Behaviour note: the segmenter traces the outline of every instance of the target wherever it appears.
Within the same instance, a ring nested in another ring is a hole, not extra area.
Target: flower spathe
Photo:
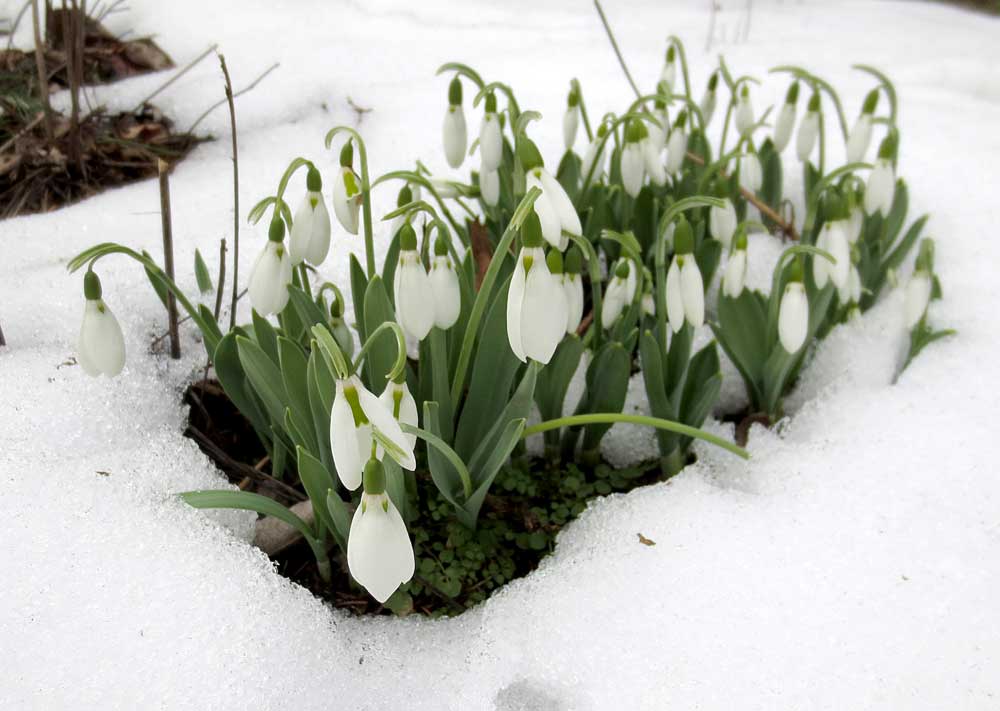
[[[717,97],[716,90],[718,79],[718,73],[714,72],[710,77],[706,86],[706,89],[699,104],[699,107],[703,118],[705,127],[709,125],[714,114],[717,103]]]
[[[551,274],[541,245],[542,241],[540,222],[536,212],[530,212],[522,226],[522,248],[519,254],[509,286],[506,315],[508,337],[511,348],[516,357],[524,363],[529,358],[544,364],[548,363],[565,332],[568,321],[568,306],[565,293],[559,280]]]
[[[85,291],[86,301],[77,348],[77,361],[88,375],[95,377],[103,374],[109,377],[114,377],[122,371],[125,361],[125,350],[123,334],[119,322],[101,297],[100,282],[95,273],[88,271],[85,276]]]
[[[320,191],[308,190],[295,214],[289,239],[289,253],[293,266],[305,261],[318,266],[325,260],[329,252],[331,232],[331,220]]]
[[[807,334],[809,321],[809,310],[807,297],[804,285],[801,281],[790,281],[785,287],[779,307],[778,329],[780,342],[785,351],[791,354],[798,352],[805,342]]]
[[[347,547],[348,566],[352,577],[368,591],[380,604],[386,602],[399,586],[412,578],[415,570],[415,562],[412,545],[405,524],[396,507],[386,493],[370,494],[366,490],[352,518]]]
[[[578,130],[580,111],[579,106],[571,103],[567,107],[566,111],[563,117],[563,130],[564,146],[567,151],[571,151],[575,143]]]
[[[336,381],[336,391],[331,413],[330,438],[333,457],[339,477],[346,488],[353,491],[360,486],[365,464],[372,455],[374,448],[373,428],[394,445],[397,451],[389,453],[404,469],[414,471],[416,464],[412,446],[389,409],[367,389],[356,375]],[[381,446],[375,456],[382,456]]]
[[[932,292],[932,279],[926,271],[919,269],[913,273],[906,285],[904,299],[904,306],[905,324],[908,329],[912,329],[923,317],[929,304]]]
[[[267,243],[254,264],[249,277],[248,290],[252,307],[263,316],[280,313],[285,307],[289,299],[288,286],[292,279],[292,263],[284,244],[272,238]],[[281,232],[284,233],[283,224],[279,218],[276,222],[282,226]],[[272,235],[274,230],[274,222],[272,222]]]

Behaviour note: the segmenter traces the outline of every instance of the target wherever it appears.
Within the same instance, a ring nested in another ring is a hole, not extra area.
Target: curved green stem
[[[375,275],[376,269],[374,254],[374,244],[371,209],[371,185],[369,181],[369,175],[366,146],[363,140],[358,132],[350,127],[339,126],[333,128],[326,134],[325,141],[326,149],[330,148],[334,137],[339,133],[347,133],[354,141],[358,148],[359,157],[361,168],[362,197],[364,217],[365,247],[367,274],[369,280]]]
[[[883,72],[869,65],[857,64],[851,67],[876,77],[886,94],[890,104],[890,114],[889,121],[894,127],[897,123],[898,109],[898,104],[896,91],[893,83]]]
[[[438,204],[445,217],[462,240],[464,245],[468,247],[468,241],[464,238],[465,232],[455,219],[447,207],[431,181],[423,175],[416,171],[396,170],[379,176],[372,184],[372,189],[387,180],[397,179],[418,184],[429,192]]]
[[[834,170],[829,174],[821,178],[813,188],[812,193],[808,196],[807,211],[802,233],[804,235],[808,235],[814,226],[815,219],[818,208],[819,199],[823,191],[838,178],[845,174],[852,173],[861,169],[871,169],[873,164],[862,162],[857,162],[844,165]]]
[[[341,291],[337,285],[332,282],[324,282],[317,293],[317,298],[322,299],[324,293],[329,290],[332,290],[342,309],[346,309],[346,305]]]
[[[685,96],[689,103],[693,104],[691,93],[691,87],[685,49],[682,41],[676,35],[670,35],[667,41],[675,47],[679,55],[685,87]],[[693,127],[693,119],[688,124]],[[703,127],[703,120],[701,124]]]
[[[287,204],[284,200],[275,196],[269,196],[256,203],[248,214],[248,223],[256,225],[266,212],[269,206],[274,205],[285,221],[287,226],[291,227],[292,221],[292,214]]]
[[[571,87],[576,93],[578,97],[581,115],[584,125],[588,140],[588,142],[593,140],[593,135],[580,83],[575,77],[571,81]]]
[[[280,179],[276,197],[280,201],[282,199],[288,183],[293,174],[300,168],[306,166],[313,166],[312,162],[301,157],[296,157],[290,164]]]
[[[840,99],[835,89],[826,81],[814,74],[800,67],[792,65],[780,65],[769,70],[770,73],[789,73],[809,83],[822,89],[831,98],[836,110],[844,141],[848,141],[848,128]]]
[[[343,380],[349,377],[353,371],[349,369],[348,362],[343,353],[340,347],[330,332],[325,326],[317,324],[312,327],[311,331],[315,338],[320,350],[335,373],[338,379]]]
[[[660,128],[660,123],[651,115],[647,113],[630,111],[625,114],[616,118],[611,122],[607,131],[600,141],[595,154],[600,156],[604,149],[610,136],[616,135],[616,129],[629,119],[637,119],[648,122]],[[590,185],[594,172],[599,161],[595,160],[591,165],[585,177],[578,195],[578,199],[583,199]],[[659,95],[650,95],[654,98]]]
[[[473,492],[471,476],[465,464],[461,458],[444,440],[430,432],[421,428],[400,422],[400,427],[404,432],[417,436],[440,451],[449,461],[457,472],[462,482],[463,489],[466,500],[470,498]]]
[[[435,73],[436,76],[448,71],[454,71],[472,80],[478,87],[482,88],[484,83],[480,75],[472,68],[465,64],[457,62],[449,62],[440,66]]]
[[[522,434],[522,438],[550,430],[573,426],[613,423],[619,422],[643,425],[665,430],[705,441],[720,447],[744,459],[749,459],[750,455],[746,450],[722,438],[708,432],[677,422],[648,416],[619,413],[589,413],[587,414],[568,416],[542,422],[525,428]]]
[[[480,89],[473,100],[473,107],[476,107],[490,91],[499,90],[507,97],[508,103],[508,108],[511,113],[512,125],[516,122],[521,112],[517,101],[511,88],[507,84],[497,81],[484,85],[480,83]]]
[[[359,352],[353,363],[352,370],[356,372],[365,356],[378,336],[385,331],[392,331],[395,337],[397,346],[397,357],[390,372],[386,375],[386,379],[398,382],[398,378],[404,373],[407,357],[405,336],[402,329],[397,322],[385,321],[378,326],[368,337]]]

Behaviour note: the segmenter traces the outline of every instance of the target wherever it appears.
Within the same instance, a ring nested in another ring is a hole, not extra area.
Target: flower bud
[[[751,131],[754,125],[754,115],[749,93],[749,87],[743,83],[737,102],[735,116],[735,124],[741,136],[747,136]]]
[[[578,129],[580,115],[579,96],[575,89],[571,89],[567,99],[567,108],[563,118],[563,130],[564,144],[566,151],[571,151],[575,142]]]
[[[448,93],[449,104],[445,117],[443,127],[443,141],[446,158],[449,165],[454,169],[459,168],[464,160],[467,143],[467,131],[465,117],[462,105],[462,88],[460,79],[456,76],[450,84]]]
[[[807,162],[816,144],[820,126],[819,99],[819,93],[814,93],[810,100],[807,111],[800,125],[797,140],[797,156],[801,162]]]
[[[286,307],[289,298],[288,285],[292,280],[292,262],[283,243],[284,225],[282,220],[276,217],[271,223],[269,231],[269,240],[252,267],[248,285],[248,291],[252,306],[262,316],[279,313]]]
[[[717,97],[716,90],[718,79],[718,73],[714,72],[710,77],[699,106],[703,117],[706,130],[714,114],[717,103]]]
[[[797,260],[793,266],[793,274],[790,281],[786,284],[779,307],[779,318],[778,329],[780,342],[785,351],[791,354],[798,352],[804,345],[808,331],[809,319],[809,309],[806,291],[801,279],[801,267]]]
[[[77,347],[77,360],[86,374],[95,377],[102,374],[111,377],[118,375],[124,367],[125,359],[124,337],[119,323],[111,310],[102,299],[102,289],[99,277],[92,271],[88,270],[84,276],[84,293],[86,301]]]

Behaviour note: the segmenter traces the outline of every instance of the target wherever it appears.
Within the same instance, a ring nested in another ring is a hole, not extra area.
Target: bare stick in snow
[[[231,80],[225,60],[224,55],[218,54],[225,81],[225,92],[229,107],[230,116],[232,147],[233,175],[234,207],[234,234],[233,251],[234,255],[232,296],[230,320],[230,331],[235,327],[238,295],[239,245],[239,190],[238,151],[234,99]]]
[[[134,113],[139,111],[143,105],[147,103],[174,83],[215,50],[218,46],[213,44],[169,79],[158,87],[158,88],[135,105],[132,111]]]
[[[169,187],[169,164],[161,159],[158,162],[162,229],[164,249],[164,260],[165,272],[170,280],[174,281],[174,267]],[[167,305],[170,342],[170,354],[173,359],[179,359],[181,355],[178,328],[178,315],[176,301],[173,292],[168,290],[167,295]]]
[[[263,79],[280,66],[280,63],[274,63],[263,72],[252,82],[241,90],[234,93],[233,98],[237,98],[255,88]],[[187,133],[193,134],[196,127],[209,115],[217,108],[228,101],[224,98],[209,107],[206,111],[201,114],[189,128]]]
[[[217,282],[217,290],[214,311],[214,316],[217,322],[220,315],[225,282],[226,268],[226,241],[224,237],[220,241],[219,266],[219,270]]]
[[[35,50],[35,56],[39,85],[39,93],[44,109],[46,137],[49,142],[53,141],[54,133],[48,91],[48,80],[46,64],[44,54],[44,47],[41,35],[41,29],[38,6],[38,0],[32,0],[32,14]]]

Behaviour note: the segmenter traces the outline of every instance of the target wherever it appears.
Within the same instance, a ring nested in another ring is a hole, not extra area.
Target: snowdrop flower
[[[621,259],[617,266],[605,292],[602,307],[601,319],[605,328],[610,328],[632,299],[633,295],[629,293],[629,286],[628,282],[630,274],[634,270],[627,259]]]
[[[289,299],[288,286],[292,279],[292,263],[284,244],[285,225],[281,218],[276,216],[271,222],[268,241],[252,268],[249,280],[248,291],[252,306],[262,316],[279,313],[284,309]]]
[[[399,422],[415,427],[419,425],[417,406],[405,380],[399,383],[392,381],[388,383],[378,399],[388,412]],[[417,437],[404,431],[403,436],[411,449],[415,446]]]
[[[780,154],[787,146],[791,138],[795,123],[799,85],[798,81],[794,81],[787,91],[785,101],[777,117],[773,137],[773,142],[776,152]]]
[[[587,148],[582,163],[581,170],[581,174],[584,178],[593,171],[592,179],[596,180],[605,172],[606,141],[603,140],[607,133],[607,127],[605,123],[598,126],[597,131],[593,139]]]
[[[929,274],[923,270],[916,270],[907,283],[905,290],[904,307],[906,328],[911,329],[923,318],[929,304],[932,291],[932,280]]]
[[[339,478],[346,488],[353,491],[361,484],[365,463],[373,454],[377,457],[383,456],[382,448],[375,446],[374,429],[394,446],[390,454],[399,465],[410,471],[415,469],[416,463],[413,451],[413,446],[404,434],[389,408],[365,387],[356,374],[336,381],[336,391],[331,413],[330,437],[332,454]]]
[[[500,187],[499,172],[496,170],[486,170],[484,165],[479,174],[479,186],[481,196],[486,205],[493,207],[498,203],[500,192]]]
[[[741,230],[734,249],[729,256],[723,278],[723,292],[725,296],[735,299],[741,295],[744,289],[747,270],[747,238],[745,233]]]
[[[359,213],[362,201],[362,195],[360,185],[360,180],[352,168],[353,158],[353,146],[351,141],[347,141],[342,148],[340,155],[340,171],[334,180],[333,191],[333,203],[335,215],[340,223],[347,232],[357,235],[359,226]]]
[[[544,240],[560,251],[565,251],[569,239],[561,233],[565,231],[577,235],[582,234],[582,226],[576,210],[561,184],[546,170],[537,148],[531,140],[523,136],[518,141],[518,156],[525,171],[526,189],[537,187],[543,192],[534,203],[534,212],[538,215]]]
[[[685,124],[687,116],[686,111],[682,110],[679,114],[670,133],[667,149],[667,161],[666,168],[667,172],[673,174],[680,170],[686,155],[688,138],[685,129]]]
[[[428,179],[434,190],[440,198],[445,199],[455,198],[459,196],[460,192],[456,184],[443,178],[432,177]]]
[[[500,120],[496,110],[496,97],[491,91],[486,97],[485,104],[485,111],[480,129],[479,140],[479,148],[481,160],[481,173],[496,171],[502,163],[503,151],[503,141]],[[464,152],[464,137],[462,143]]]
[[[753,109],[749,93],[749,87],[745,84],[742,85],[737,102],[735,116],[735,124],[741,136],[747,136],[754,126],[754,118]]]
[[[444,238],[439,236],[435,242],[434,253],[429,279],[434,302],[434,325],[443,330],[451,328],[457,321],[461,310],[461,296],[458,276],[450,258]]]
[[[838,287],[838,296],[842,304],[858,304],[862,295],[862,287],[859,273],[855,265],[851,265],[848,278],[843,287]]]
[[[847,163],[862,162],[866,154],[872,138],[873,116],[878,100],[878,89],[873,89],[867,96],[863,105],[862,110],[848,137],[846,148]]]
[[[738,173],[740,185],[751,192],[755,193],[762,187],[762,169],[758,158],[756,154],[752,152],[745,152],[740,156]]]
[[[780,342],[785,351],[791,354],[798,352],[804,344],[806,339],[809,321],[809,309],[807,296],[802,279],[801,266],[797,260],[793,268],[793,273],[784,290],[779,307],[778,329]]]
[[[706,129],[711,121],[717,104],[717,97],[716,90],[718,79],[718,73],[716,72],[710,76],[704,93],[699,106],[703,117]]]
[[[668,99],[672,96],[673,89],[676,82],[676,48],[671,44],[666,51],[665,60],[659,83],[665,85],[665,93]]]
[[[339,296],[335,295],[330,307],[330,318],[328,324],[330,330],[337,344],[343,353],[349,360],[353,355],[355,346],[353,337],[343,319],[344,310],[344,306]]]
[[[625,138],[625,143],[621,153],[620,164],[621,172],[624,189],[629,196],[635,198],[641,189],[645,175],[646,163],[643,149],[641,143],[648,133],[641,120],[633,119],[629,123]]]
[[[86,302],[77,349],[77,360],[85,372],[91,376],[105,375],[111,377],[118,375],[124,367],[125,359],[125,350],[123,334],[118,321],[112,312],[103,301],[101,283],[96,273],[88,270],[84,277],[84,293]]]
[[[462,105],[462,87],[460,79],[457,75],[449,85],[448,96],[449,105],[445,117],[443,125],[443,141],[446,158],[450,167],[456,169],[460,167],[464,159],[467,143],[467,130],[465,117]]]
[[[294,217],[289,242],[289,253],[293,266],[305,261],[318,266],[326,259],[330,247],[331,226],[330,217],[323,200],[321,191],[322,183],[319,171],[310,165],[307,177],[307,192]]]
[[[411,225],[407,223],[400,228],[399,237],[400,248],[398,265],[394,277],[394,297],[397,320],[407,334],[418,340],[423,340],[435,324],[435,306],[432,298],[429,303],[428,297],[431,293],[431,284],[417,249],[417,236]]]
[[[566,333],[571,334],[576,332],[583,318],[584,296],[581,273],[582,267],[582,255],[578,247],[574,246],[566,253],[565,266],[562,277],[562,286],[565,294],[567,305],[567,316]]]
[[[797,157],[802,162],[806,162],[815,147],[819,131],[821,118],[819,112],[820,104],[819,93],[814,93],[810,99],[806,113],[800,125],[797,137]]]
[[[529,358],[547,365],[565,332],[568,321],[568,307],[565,293],[559,281],[552,276],[542,248],[543,241],[541,224],[536,211],[531,211],[522,225],[522,247],[510,282],[507,304],[507,327],[509,343],[514,354],[524,363]]]
[[[641,142],[645,172],[649,175],[651,181],[656,185],[661,186],[666,183],[667,175],[661,154],[662,152],[662,145],[654,132],[649,132],[645,138]]]
[[[385,492],[385,476],[382,464],[376,460],[370,460],[364,471],[365,486],[361,501],[353,516],[348,539],[348,566],[353,578],[382,604],[401,586],[412,578],[415,570],[415,562],[412,545],[404,522],[396,507]]]
[[[882,143],[879,152],[879,156],[869,177],[865,192],[864,203],[865,212],[869,214],[879,213],[884,217],[888,216],[893,201],[895,186],[895,174],[892,162],[893,147],[890,138],[887,137]]]
[[[668,270],[666,281],[666,297],[667,315],[672,329],[675,333],[680,331],[686,322],[698,329],[704,322],[704,288],[703,279],[693,254],[693,235],[689,224],[683,216],[678,221],[675,236],[676,253]]]
[[[655,98],[653,117],[657,120],[658,125],[650,123],[647,129],[649,136],[647,140],[652,143],[658,153],[665,148],[670,125],[667,112],[666,105],[662,98]]]
[[[850,246],[847,239],[846,228],[846,220],[840,219],[829,219],[824,223],[817,241],[817,247],[829,253],[835,259],[834,263],[818,255],[813,256],[813,277],[817,287],[821,289],[825,287],[828,281],[832,281],[835,287],[839,289],[846,287],[850,272]]]
[[[709,208],[709,230],[712,236],[721,243],[725,250],[729,250],[737,227],[737,213],[731,200],[727,197],[724,198],[725,206],[721,208],[713,206]]]
[[[641,301],[642,313],[647,316],[655,317],[655,300],[651,288],[645,288]]]
[[[575,142],[579,124],[580,112],[579,101],[580,97],[574,86],[570,91],[567,100],[567,108],[563,118],[563,130],[564,144],[566,151],[571,151]]]
[[[860,206],[854,204],[849,210],[847,221],[846,233],[848,241],[853,246],[860,237],[863,226],[864,214]],[[850,199],[853,203],[853,198]]]

